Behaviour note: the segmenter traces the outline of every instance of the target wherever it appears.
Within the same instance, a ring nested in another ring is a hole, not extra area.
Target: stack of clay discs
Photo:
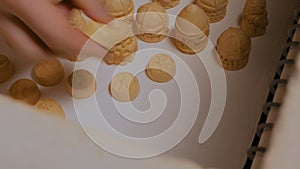
[[[125,21],[125,22],[130,23],[133,21],[134,8],[134,4],[133,0],[104,0],[103,3],[103,5],[107,12],[112,16],[116,18],[120,18]]]
[[[203,50],[207,46],[208,40],[209,31],[210,23],[209,18],[205,12],[201,8],[194,4],[189,4],[191,5],[186,6],[179,14],[176,19],[175,28],[175,37],[174,41],[175,45],[178,49],[184,53],[189,54],[194,54],[199,52]]]
[[[162,5],[165,9],[169,9],[174,7],[178,5],[180,2],[180,0],[153,0],[153,2],[157,2],[161,4],[159,5]]]
[[[226,15],[228,0],[197,0],[194,2],[206,12],[210,19],[211,23],[214,23],[219,21],[223,19]]]
[[[165,9],[159,3],[155,2],[153,3],[148,3],[141,6],[140,7],[137,12],[136,19],[134,25],[134,32],[138,38],[146,42],[150,43],[154,43],[159,42],[166,38],[167,35],[169,30],[169,18]]]

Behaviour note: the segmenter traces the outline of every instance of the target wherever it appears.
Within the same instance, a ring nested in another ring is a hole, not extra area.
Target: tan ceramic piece
[[[129,73],[125,72],[123,72],[114,76],[110,84],[110,90],[112,97],[118,101],[123,102],[129,102],[135,99],[138,95],[140,91],[140,87],[138,79],[133,75]]]
[[[225,70],[235,71],[243,68],[247,65],[251,48],[251,39],[239,28],[235,28],[231,27],[223,32],[217,41],[217,46],[216,48],[223,66]]]
[[[63,80],[64,76],[64,70],[62,64],[56,59],[52,59],[54,60],[42,60],[37,62],[34,67],[32,73],[33,77],[37,83],[43,86],[49,87],[54,86],[58,84]]]
[[[148,77],[152,80],[156,82],[162,83],[167,82],[173,79],[174,74],[175,76],[176,68],[175,63],[173,59],[169,56],[165,54],[157,54],[152,57],[148,63],[146,69],[146,73]]]
[[[113,46],[127,38],[133,36],[133,34],[128,24],[127,24],[123,21],[119,19],[115,19],[115,20],[107,24],[104,24],[96,22],[92,20],[87,21],[85,25],[81,28],[81,31],[95,41],[107,49],[111,49]]]
[[[104,0],[103,3],[104,8],[105,8],[110,15],[116,18],[120,18],[125,21],[125,22],[130,23],[133,21],[134,8],[134,4],[133,0]]]
[[[248,36],[253,37],[261,36],[265,34],[266,32],[266,27],[269,25],[268,20],[266,6],[266,1],[264,0],[247,0],[243,11],[241,23],[241,28]]]
[[[161,4],[159,5],[161,5],[165,8],[167,9],[172,8],[176,6],[180,3],[180,0],[153,0],[153,2],[157,2]]]
[[[176,47],[181,51],[184,53],[189,54],[193,54],[197,53],[201,51],[207,46],[208,40],[209,31],[210,23],[209,18],[207,15],[201,8],[194,4],[189,4],[191,5],[186,6],[179,14],[176,19],[175,28],[175,38],[174,42]]]
[[[128,38],[119,43],[109,50],[108,54],[104,57],[104,61],[108,64],[110,65],[113,64],[120,65],[122,66],[127,64],[133,61],[134,59],[135,53],[138,49],[137,41],[135,36],[132,36]]]
[[[80,29],[85,23],[86,22],[82,15],[82,11],[78,9],[75,8],[73,9],[69,12],[68,18],[69,22],[71,25],[72,26],[76,28],[79,28]]]
[[[60,118],[65,119],[65,113],[61,105],[53,99],[49,98],[45,98],[41,99],[37,102],[35,106],[37,109],[46,113],[48,113],[55,116]]]
[[[152,43],[159,42],[166,38],[167,35],[169,30],[169,19],[168,14],[167,14],[165,9],[158,3],[148,3],[143,5],[138,9],[134,26],[134,33],[135,33],[137,37],[146,42]]]
[[[221,21],[226,15],[227,8],[228,2],[228,0],[196,0],[195,3],[196,4],[200,7],[206,12],[210,19],[211,23],[213,23]]]
[[[3,55],[0,54],[0,83],[3,83],[10,79],[11,77],[14,73],[14,68],[10,61],[9,60],[7,56]]]
[[[127,63],[132,61],[134,57],[135,53],[138,49],[138,46],[136,38],[131,30],[128,25],[123,21],[118,19],[106,25],[92,21],[88,21],[81,30],[88,36],[95,41],[109,50],[107,54],[103,60],[108,64],[126,65]]]
[[[10,96],[16,99],[24,102],[28,104],[34,105],[37,103],[41,96],[41,93],[38,87],[34,81],[27,79],[19,79],[12,84],[9,90],[9,92]]]
[[[85,70],[76,70],[68,77],[67,84],[67,89],[68,91],[74,98],[81,99],[87,98],[92,96],[95,92],[97,87],[96,82],[93,75],[89,72]]]

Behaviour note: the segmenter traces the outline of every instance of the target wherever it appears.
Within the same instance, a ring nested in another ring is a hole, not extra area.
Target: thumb
[[[83,10],[87,16],[94,20],[99,22],[106,23],[110,22],[113,18],[112,16],[108,14],[106,10],[103,6],[101,2],[103,0],[72,0],[72,4],[76,7]]]

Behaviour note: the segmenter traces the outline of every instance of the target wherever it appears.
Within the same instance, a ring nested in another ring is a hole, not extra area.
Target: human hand
[[[0,0],[0,35],[3,36],[9,46],[19,54],[23,56],[34,57],[38,57],[61,56],[70,59],[74,59],[73,57],[78,55],[84,45],[88,41],[88,37],[86,36],[77,29],[72,27],[69,23],[67,17],[69,11],[74,7],[81,9],[91,18],[97,21],[107,23],[113,18],[108,15],[101,5],[101,0],[70,0],[66,1],[58,0]],[[95,50],[90,53],[96,53],[100,54],[106,52],[106,50],[95,43],[89,42],[89,49]]]

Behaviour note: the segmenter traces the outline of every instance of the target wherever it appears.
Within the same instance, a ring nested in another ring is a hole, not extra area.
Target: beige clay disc
[[[37,83],[43,86],[49,87],[54,86],[58,84],[63,80],[64,76],[64,70],[62,64],[56,59],[52,60],[44,60],[38,61],[35,65],[33,69],[33,77]]]
[[[0,54],[0,83],[6,82],[6,81],[10,79],[14,72],[14,68],[10,61],[9,60],[7,56],[3,55]]]
[[[152,80],[156,82],[162,83],[167,82],[173,79],[174,74],[175,76],[176,68],[175,63],[173,59],[169,56],[165,54],[156,54],[158,55],[154,55],[150,60],[147,65],[146,72],[147,76]]]
[[[138,79],[133,75],[129,73],[125,72],[123,72],[114,76],[110,84],[110,91],[113,98],[121,102],[129,102],[135,99],[138,95],[140,91],[140,87]]]
[[[49,98],[43,98],[45,99],[41,99],[36,103],[35,107],[39,110],[55,116],[60,118],[65,119],[65,113],[61,105],[53,99]]]
[[[41,93],[38,87],[34,81],[27,79],[19,79],[12,84],[9,90],[10,95],[14,98],[18,100],[24,101],[26,103],[33,105],[35,105],[40,98],[41,94]]]
[[[96,82],[93,75],[89,72],[85,70],[77,70],[75,71],[69,75],[67,82],[67,89],[71,96],[78,99],[82,99],[90,97],[95,93],[97,87]]]

